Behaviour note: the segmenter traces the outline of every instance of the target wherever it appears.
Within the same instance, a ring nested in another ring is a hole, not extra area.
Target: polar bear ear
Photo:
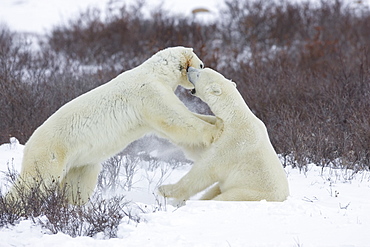
[[[237,87],[237,84],[231,80],[230,81],[234,87]]]
[[[185,47],[183,53],[187,55],[185,56],[191,56],[191,55],[193,52],[193,48],[191,48]]]
[[[221,85],[216,84],[212,84],[210,87],[211,91],[211,93],[217,96],[221,95],[222,94],[222,90],[220,86]]]

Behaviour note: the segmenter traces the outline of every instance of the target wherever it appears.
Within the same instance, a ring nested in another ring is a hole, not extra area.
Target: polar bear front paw
[[[166,197],[173,197],[172,194],[172,187],[174,187],[170,184],[168,185],[163,185],[158,188],[158,192],[161,196]]]
[[[158,193],[164,197],[174,198],[178,200],[182,201],[187,199],[178,187],[174,184],[169,184],[167,185],[163,185],[158,188]]]
[[[167,203],[172,206],[176,208],[178,208],[182,207],[186,205],[186,200],[180,200],[172,198],[173,199],[168,199]]]

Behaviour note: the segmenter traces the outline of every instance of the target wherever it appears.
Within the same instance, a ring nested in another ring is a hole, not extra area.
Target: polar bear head
[[[190,67],[187,74],[190,82],[194,85],[194,89],[191,91],[193,95],[199,98],[210,106],[212,111],[216,114],[215,110],[219,107],[225,107],[228,101],[233,101],[236,95],[240,95],[236,88],[236,84],[230,80],[226,79],[223,75],[211,69],[207,68],[201,70],[191,67]]]
[[[190,66],[196,69],[203,69],[204,65],[202,61],[197,57],[192,48],[188,48],[179,46],[177,47],[173,47],[167,48],[156,53],[152,58],[156,67],[159,73],[165,75],[168,79],[170,74],[176,76],[170,81],[171,85],[170,86],[175,90],[178,85],[180,85],[187,89],[191,89],[195,87],[193,85],[188,79],[187,74],[187,70]]]

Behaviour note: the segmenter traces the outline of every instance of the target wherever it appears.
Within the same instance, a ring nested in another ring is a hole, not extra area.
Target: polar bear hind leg
[[[217,183],[214,185],[210,187],[212,188],[209,188],[206,192],[200,199],[203,200],[211,200],[215,198],[216,197],[221,194],[221,190],[219,184]]]
[[[101,170],[101,164],[89,164],[85,165],[71,168],[61,182],[61,186],[66,186],[67,190],[68,201],[74,204],[81,205],[87,203],[94,190],[96,186],[99,174]]]
[[[192,196],[204,190],[215,183],[216,181],[209,167],[204,165],[200,163],[195,163],[190,171],[175,184],[161,185],[158,190],[160,194],[165,197],[170,197],[174,198],[178,200],[188,200]]]
[[[21,197],[26,196],[36,189],[40,190],[42,193],[46,193],[45,188],[51,188],[58,185],[62,177],[63,177],[64,163],[57,160],[53,161],[48,161],[44,162],[40,160],[35,161],[31,159],[24,159],[22,166],[22,170],[12,186],[6,195],[6,199],[11,199],[22,200]]]
[[[253,191],[248,189],[242,188],[231,188],[221,193],[212,200],[223,201],[259,201],[265,199],[264,195],[257,191]]]

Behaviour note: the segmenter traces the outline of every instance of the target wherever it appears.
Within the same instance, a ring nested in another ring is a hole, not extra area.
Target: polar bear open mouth
[[[195,87],[195,83],[197,79],[198,77],[199,79],[199,72],[201,72],[197,69],[194,69],[196,68],[190,66],[189,68],[188,66],[187,73],[188,80],[189,80],[192,85],[193,83],[194,88],[190,90],[190,93],[193,95],[195,95],[196,91]]]

